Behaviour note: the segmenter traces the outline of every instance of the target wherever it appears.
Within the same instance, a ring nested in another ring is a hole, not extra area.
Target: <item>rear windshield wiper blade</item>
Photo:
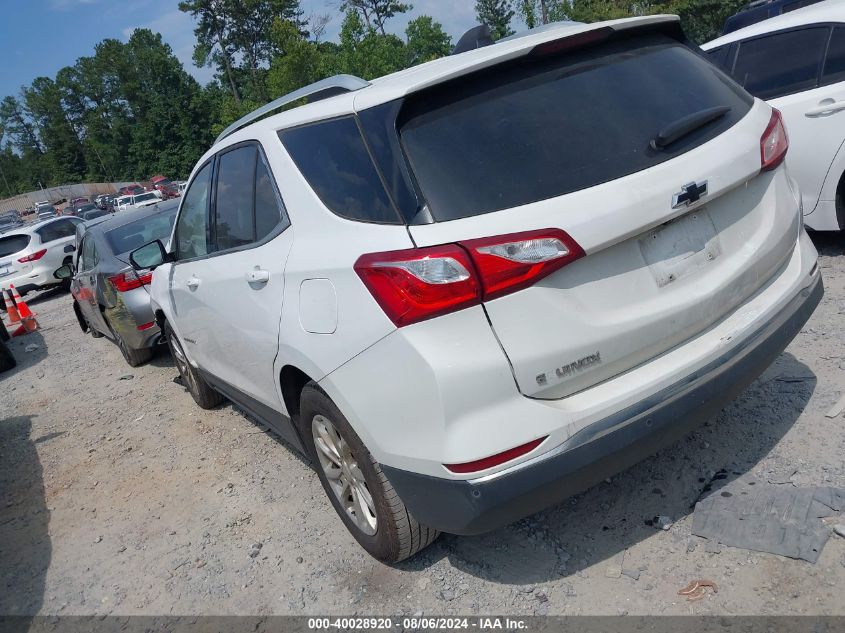
[[[650,145],[654,150],[659,150],[671,144],[694,131],[726,115],[732,108],[728,106],[718,106],[698,111],[683,117],[667,125],[651,140]]]

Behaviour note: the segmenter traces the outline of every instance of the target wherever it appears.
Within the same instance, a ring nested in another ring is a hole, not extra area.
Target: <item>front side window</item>
[[[202,168],[193,181],[185,194],[177,222],[176,235],[176,259],[181,260],[204,256],[208,254],[210,241],[209,221],[209,196],[211,177],[211,162]]]
[[[733,71],[734,78],[750,92],[761,99],[769,99],[813,88],[817,85],[817,81],[829,33],[829,27],[815,27],[773,34],[741,43]]]
[[[219,158],[217,178],[215,214],[215,240],[216,250],[226,250],[251,244],[254,240],[253,195],[253,183],[257,154],[256,146],[250,145],[225,152]]]

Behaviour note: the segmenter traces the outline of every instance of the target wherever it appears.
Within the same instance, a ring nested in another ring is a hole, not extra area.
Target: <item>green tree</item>
[[[510,25],[515,13],[511,7],[510,0],[477,0],[475,6],[477,18],[480,23],[489,26],[494,40],[498,40],[513,34],[514,32]]]
[[[407,53],[407,62],[409,66],[428,61],[441,57],[449,55],[452,47],[451,37],[445,32],[441,24],[429,16],[424,15],[410,21],[405,31],[407,39],[406,49]]]
[[[341,11],[355,10],[363,20],[367,28],[374,30],[385,36],[385,24],[387,20],[398,14],[405,13],[413,9],[413,5],[394,0],[344,0],[341,4]]]

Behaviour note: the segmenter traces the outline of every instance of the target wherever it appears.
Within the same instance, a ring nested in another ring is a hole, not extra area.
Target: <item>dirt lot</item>
[[[173,379],[178,374],[167,354],[161,354],[145,367],[129,369],[113,344],[80,333],[66,294],[50,290],[32,301],[43,330],[13,343],[19,367],[0,378],[0,614],[463,614],[484,613],[543,614],[845,614],[845,539],[833,535],[816,564],[723,546],[721,553],[706,553],[703,540],[690,535],[691,505],[714,472],[726,468],[730,478],[751,473],[763,479],[785,473],[795,485],[845,485],[845,430],[842,417],[830,420],[823,415],[845,391],[845,239],[817,237],[826,288],[824,301],[789,350],[733,404],[696,433],[632,469],[559,506],[491,534],[473,538],[445,536],[415,559],[390,568],[369,559],[345,531],[310,468],[281,442],[230,405],[205,413]],[[714,579],[720,592],[692,604],[676,594],[691,578]],[[644,523],[656,515],[669,515],[675,523],[665,532]]]

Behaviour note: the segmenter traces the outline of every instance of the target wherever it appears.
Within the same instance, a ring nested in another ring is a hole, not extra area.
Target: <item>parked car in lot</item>
[[[805,224],[810,228],[822,231],[845,230],[845,91],[845,4],[839,0],[825,1],[736,31],[702,46],[710,58],[729,73],[750,92],[781,111],[790,139],[788,166],[801,191]]]
[[[96,205],[103,210],[111,210],[114,205],[114,197],[109,195],[99,195],[95,200]]]
[[[734,15],[727,19],[722,32],[726,34],[756,23],[815,4],[822,0],[754,0],[743,7]]]
[[[53,218],[57,216],[58,212],[55,207],[47,205],[47,206],[41,205],[38,209],[37,220],[44,220]]]
[[[87,203],[83,203],[79,205],[72,208],[72,214],[78,217],[83,217],[84,214],[93,211],[99,211],[98,206],[93,203],[89,202]]]
[[[139,184],[133,184],[123,187],[121,187],[118,192],[121,195],[132,195],[141,194],[147,190]]]
[[[148,288],[151,275],[148,271],[136,272],[128,262],[128,253],[139,245],[154,239],[165,239],[170,233],[177,209],[177,203],[163,203],[159,206],[138,209],[87,225],[77,232],[79,239],[75,264],[64,266],[55,272],[58,279],[71,279],[71,293],[74,299],[73,308],[82,330],[91,332],[94,337],[106,336],[116,343],[128,364],[135,367],[149,360],[160,338],[160,331],[154,320]]]
[[[24,224],[20,217],[16,211],[10,211],[0,215],[0,233],[4,233],[14,229],[16,229]]]
[[[96,208],[81,213],[80,217],[84,220],[88,221],[105,216],[113,214],[113,211]]]
[[[162,194],[158,191],[151,191],[134,195],[124,196],[117,199],[116,204],[117,210],[123,211],[135,208],[140,208],[157,204],[162,201]]]
[[[30,291],[47,287],[60,283],[52,274],[62,265],[71,261],[76,224],[83,222],[77,217],[55,217],[49,220],[32,224],[4,234],[0,238],[0,287],[8,289],[12,283],[22,295]]]
[[[151,301],[185,385],[199,406],[210,409],[228,397],[309,455],[340,519],[364,548],[379,560],[398,561],[427,546],[441,532],[476,534],[507,524],[599,482],[681,437],[740,393],[796,336],[824,294],[815,250],[802,227],[798,192],[783,163],[789,145],[780,116],[688,46],[676,17],[658,16],[601,23],[562,25],[445,58],[369,82],[349,76],[330,78],[280,99],[229,126],[197,164],[189,180],[170,240],[147,244],[130,255],[139,273],[152,268]],[[266,116],[308,95],[313,103]]]

